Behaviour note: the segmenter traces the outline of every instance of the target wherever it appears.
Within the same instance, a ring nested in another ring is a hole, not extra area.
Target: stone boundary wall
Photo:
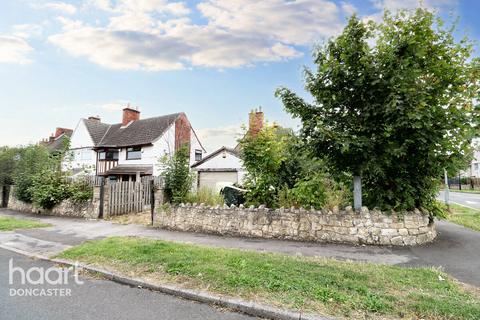
[[[14,188],[12,188],[9,195],[8,208],[13,210],[32,213],[36,214],[58,216],[64,216],[93,219],[98,218],[99,194],[94,190],[94,196],[92,201],[86,201],[82,203],[75,203],[69,200],[64,200],[53,208],[49,209],[37,208],[30,203],[26,203],[19,200],[14,196]]]
[[[300,241],[379,245],[408,246],[420,245],[433,241],[437,235],[434,224],[430,221],[428,213],[424,213],[417,209],[411,212],[386,214],[378,210],[368,210],[364,206],[360,212],[354,212],[351,207],[340,210],[329,211],[325,210],[318,211],[301,209],[269,209],[262,206],[258,208],[230,207],[209,207],[202,205],[182,205],[165,209],[157,213],[155,219],[155,225],[170,230],[210,233],[223,235],[247,237],[284,239]]]

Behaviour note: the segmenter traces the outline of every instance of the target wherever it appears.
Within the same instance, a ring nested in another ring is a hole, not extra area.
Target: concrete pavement
[[[19,267],[26,271],[31,267],[50,268],[53,264],[45,261],[33,260],[24,256],[0,249],[0,319],[5,320],[25,320],[36,319],[41,320],[74,319],[104,319],[108,320],[155,319],[169,320],[186,319],[193,319],[245,320],[254,318],[233,312],[223,311],[204,304],[194,302],[151,291],[123,285],[110,281],[102,280],[84,276],[80,276],[80,280],[85,282],[81,284],[76,284],[71,276],[67,285],[21,285],[18,273],[14,277],[13,285],[9,285],[9,261],[12,257],[13,267]],[[71,289],[71,296],[29,296],[11,296],[10,289]],[[51,279],[56,279],[55,272]],[[33,276],[36,280],[39,276]]]
[[[19,230],[12,232],[0,233],[0,246],[8,247],[46,256],[52,256],[67,248],[91,239],[99,239],[109,236],[136,236],[219,247],[274,252],[297,255],[329,257],[344,260],[350,260],[406,266],[431,266],[440,267],[461,281],[480,287],[480,232],[473,231],[446,221],[440,221],[436,222],[439,235],[435,242],[428,245],[408,248],[340,245],[335,244],[306,243],[290,241],[226,237],[211,235],[170,231],[151,228],[138,225],[124,225],[112,223],[108,221],[90,221],[70,218],[39,216],[6,210],[0,210],[0,215],[8,215],[23,218],[31,218],[51,223],[53,227],[39,229]]]
[[[451,190],[450,189],[449,198],[451,202],[480,210],[480,194],[473,193],[469,193],[455,192]],[[440,200],[443,202],[445,198],[445,194],[444,191],[441,191],[438,198]]]

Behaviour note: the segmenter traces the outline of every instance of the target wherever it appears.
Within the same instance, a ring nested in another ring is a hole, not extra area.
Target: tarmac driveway
[[[98,221],[59,217],[41,216],[0,209],[0,215],[15,216],[19,218],[31,218],[52,224],[53,227],[38,229],[21,230],[0,233],[0,248],[19,250],[45,256],[52,256],[67,248],[81,243],[87,240],[100,239],[109,236],[136,236],[229,248],[285,253],[285,254],[329,257],[344,260],[351,260],[405,266],[429,266],[440,267],[453,276],[463,282],[480,287],[480,233],[446,221],[436,221],[438,236],[434,243],[422,246],[405,248],[372,246],[358,246],[331,244],[309,243],[290,241],[226,237],[194,233],[179,232],[150,228],[138,225],[121,225],[102,220]]]

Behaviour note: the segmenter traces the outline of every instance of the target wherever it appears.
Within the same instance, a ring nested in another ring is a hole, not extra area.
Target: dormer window
[[[127,152],[126,157],[127,160],[139,160],[141,159],[142,151],[141,147],[129,147],[131,148],[127,148]]]

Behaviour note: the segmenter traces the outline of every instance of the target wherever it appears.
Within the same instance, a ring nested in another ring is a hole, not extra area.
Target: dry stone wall
[[[265,238],[273,238],[303,241],[377,245],[409,246],[420,245],[433,241],[436,236],[435,226],[430,220],[428,214],[417,210],[400,214],[395,213],[387,214],[377,210],[369,210],[363,206],[361,211],[355,213],[350,206],[344,210],[320,211],[290,208],[273,210],[263,207],[255,208],[233,207],[209,207],[202,205],[191,205],[187,204],[162,210],[156,214],[155,222],[157,226],[168,229],[180,231],[189,231],[234,236]]]
[[[80,203],[75,203],[69,200],[65,200],[60,203],[51,209],[47,209],[39,208],[34,206],[30,203],[26,203],[19,200],[14,196],[13,189],[9,196],[8,208],[14,210],[33,213],[37,214],[59,216],[65,216],[83,218],[98,218],[98,201],[94,201],[99,197],[98,193],[94,192],[94,197],[93,201],[87,201]]]

